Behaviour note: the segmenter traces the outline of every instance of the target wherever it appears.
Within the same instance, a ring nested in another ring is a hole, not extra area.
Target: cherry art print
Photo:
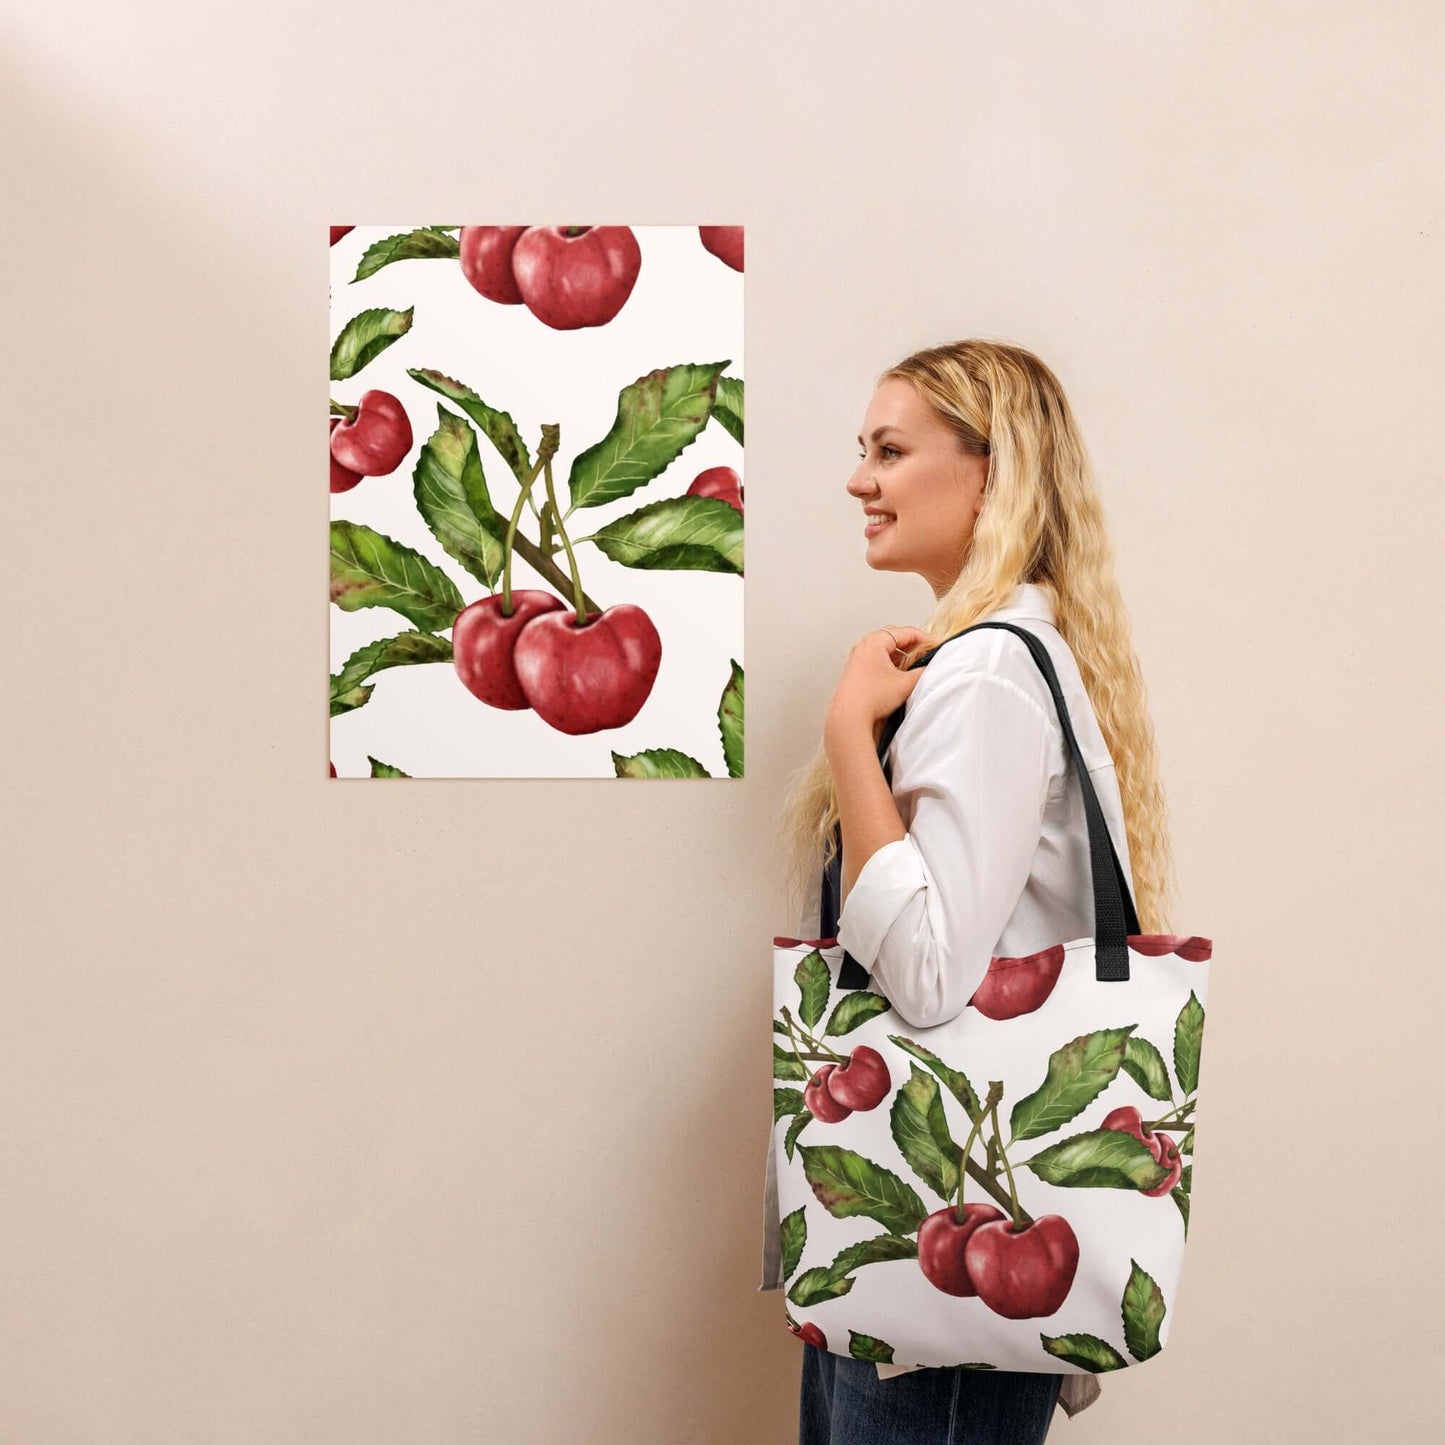
[[[742,371],[742,226],[425,226],[330,227],[330,777],[601,776],[623,778],[743,776],[744,385]]]
[[[1211,940],[1196,936],[1129,934],[1130,980],[1099,982],[1092,938],[1054,946],[1022,958],[994,958],[961,1016],[932,1028],[901,1032],[882,993],[837,986],[843,952],[834,939],[775,938],[774,1121],[786,1327],[808,1344],[873,1362],[1040,1372],[1103,1372],[1150,1359],[1164,1347],[1189,1225],[1196,1115]],[[940,1356],[939,1340],[955,1341],[954,1353]]]

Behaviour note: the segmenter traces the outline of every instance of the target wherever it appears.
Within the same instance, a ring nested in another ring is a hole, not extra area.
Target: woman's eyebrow
[[[876,442],[884,432],[892,431],[896,432],[901,436],[906,436],[906,433],[899,428],[890,424],[884,424],[874,429],[869,439]],[[857,439],[860,445],[864,444],[864,439],[860,434]]]

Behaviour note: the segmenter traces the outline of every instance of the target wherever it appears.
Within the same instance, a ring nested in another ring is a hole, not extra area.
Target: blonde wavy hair
[[[1075,419],[1058,379],[1042,361],[1021,347],[974,338],[915,352],[877,377],[905,379],[955,433],[962,453],[991,457],[982,506],[958,576],[921,627],[930,639],[903,654],[903,667],[936,644],[1005,604],[1020,582],[1037,583],[1053,600],[1057,628],[1073,652],[1115,768],[1123,805],[1136,907],[1141,932],[1171,933],[1176,888],[1167,814],[1143,678],[1130,641],[1130,623],[1113,569],[1112,550],[1089,459]],[[830,765],[821,741],[814,755],[789,781],[781,810],[788,851],[788,888],[794,915],[816,896],[822,870],[833,857],[839,813]]]

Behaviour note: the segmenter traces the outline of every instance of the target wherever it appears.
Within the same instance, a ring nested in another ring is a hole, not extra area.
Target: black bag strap
[[[1045,678],[1054,699],[1066,747],[1068,761],[1080,783],[1088,828],[1095,918],[1096,978],[1100,981],[1127,981],[1130,977],[1127,935],[1140,933],[1134,901],[1088,771],[1084,763],[1052,658],[1042,641],[1030,631],[1003,621],[982,621],[959,631],[913,661],[909,669],[925,665],[949,642],[981,628],[1001,628],[1022,638]],[[835,852],[822,874],[819,938],[836,938],[841,882],[841,827],[835,829]],[[906,711],[907,700],[887,718],[877,747],[885,778],[891,782],[891,770],[887,752]],[[861,962],[845,950],[838,985],[850,989],[866,988],[869,976]]]

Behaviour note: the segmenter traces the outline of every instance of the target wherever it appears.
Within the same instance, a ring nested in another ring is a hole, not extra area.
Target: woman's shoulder
[[[1006,627],[975,627],[940,642],[924,666],[925,675],[915,686],[915,692],[926,687],[932,690],[948,679],[959,679],[972,674],[986,674],[1014,683],[1052,715],[1056,712],[1048,684],[1026,641]],[[1077,674],[1077,667],[1066,642],[1053,625],[1033,618],[1026,629],[1044,644],[1062,684],[1067,673]]]

